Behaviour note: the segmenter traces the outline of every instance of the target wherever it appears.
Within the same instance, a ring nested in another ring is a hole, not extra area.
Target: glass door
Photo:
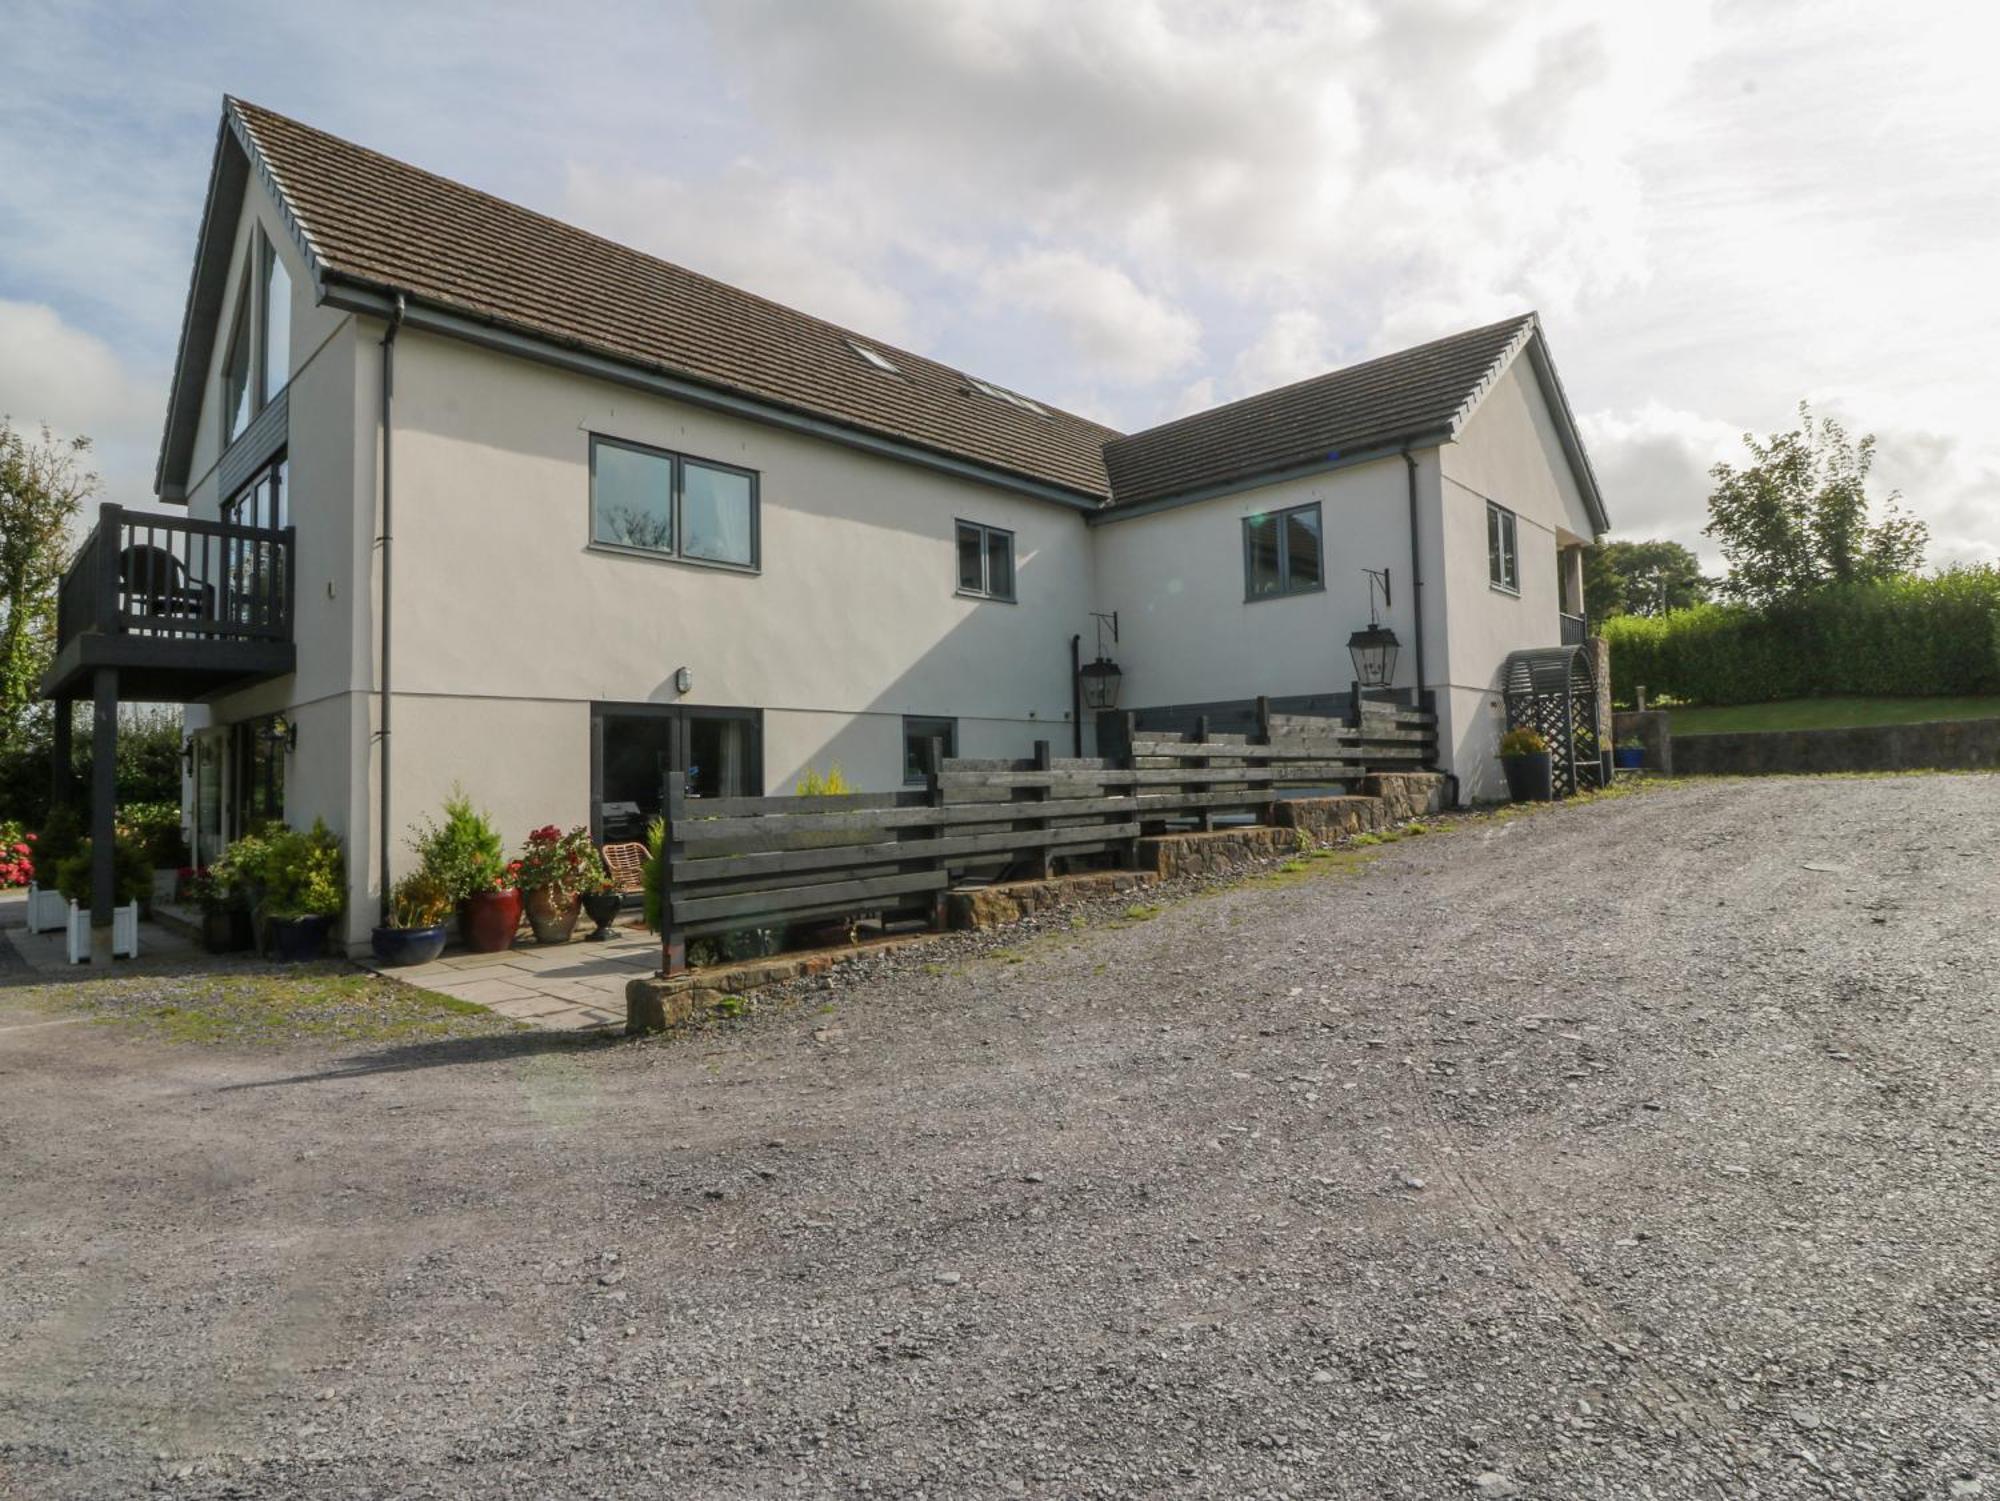
[[[762,786],[761,710],[719,709],[647,704],[600,703],[592,706],[592,834],[599,843],[643,840],[649,821],[662,814],[664,782],[668,771],[679,770],[687,776],[690,797],[761,796]]]

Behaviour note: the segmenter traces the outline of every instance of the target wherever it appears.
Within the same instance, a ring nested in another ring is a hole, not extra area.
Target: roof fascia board
[[[232,133],[242,147],[249,162],[276,206],[289,235],[307,266],[311,277],[316,301],[323,301],[325,289],[321,257],[308,231],[293,210],[290,198],[278,176],[265,157],[231,100],[225,111],[225,118]]]
[[[1103,507],[1100,499],[1058,488],[799,412],[683,379],[578,346],[407,298],[404,327],[458,339],[481,347],[656,394],[1011,491],[1093,515]],[[332,273],[326,280],[323,303],[346,311],[384,319],[391,315],[394,294]]]
[[[226,274],[228,256],[225,250],[218,259],[217,222],[232,206],[240,216],[242,184],[225,181],[232,176],[226,154],[232,138],[226,111],[224,124],[219,123],[196,245],[154,480],[155,495],[168,503],[185,503],[185,469],[193,447],[189,433],[198,416],[203,377],[214,340],[213,319],[204,330],[195,315],[205,287]],[[177,441],[184,439],[183,452],[175,453]],[[177,467],[180,472],[169,477],[169,470]]]
[[[1430,448],[1451,440],[1450,430],[1440,428],[1411,434],[1406,438],[1334,455],[1302,465],[1263,472],[1174,495],[1099,510],[1090,517],[1090,524],[1094,526],[1156,513],[1297,479],[1397,457],[1409,450]]]
[[[1514,362],[1526,351],[1539,390],[1555,422],[1558,436],[1597,533],[1601,535],[1611,528],[1595,475],[1582,441],[1573,413],[1551,359],[1537,315],[1530,315],[1516,339],[1504,350],[1452,419],[1448,440],[1455,442],[1477,409]]]

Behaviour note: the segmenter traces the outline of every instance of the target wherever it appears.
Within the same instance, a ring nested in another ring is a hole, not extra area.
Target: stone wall
[[[1444,809],[1445,775],[1435,772],[1378,773],[1364,778],[1360,787],[1361,796],[1382,800],[1388,823],[1437,814]]]
[[[2000,768],[2000,718],[1834,729],[1673,736],[1671,770],[1683,775],[1743,775],[1855,771],[1980,770]]]
[[[1670,716],[1666,710],[1620,711],[1612,717],[1614,741],[1621,741],[1635,736],[1641,740],[1644,750],[1645,770],[1668,774],[1674,771],[1674,740],[1670,726]]]
[[[947,924],[951,929],[982,929],[1014,923],[1052,907],[1134,890],[1153,884],[1160,878],[1149,870],[1092,871],[1044,880],[1012,882],[951,890],[946,896]]]
[[[1249,865],[1295,854],[1300,846],[1294,829],[1258,825],[1143,837],[1137,841],[1137,867],[1158,880],[1224,873]]]

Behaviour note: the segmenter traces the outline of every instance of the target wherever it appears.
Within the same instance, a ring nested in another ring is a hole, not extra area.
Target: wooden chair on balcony
[[[212,584],[190,580],[183,563],[166,548],[145,544],[136,544],[123,548],[118,557],[120,596],[131,613],[182,620],[200,620],[213,614],[215,592]]]

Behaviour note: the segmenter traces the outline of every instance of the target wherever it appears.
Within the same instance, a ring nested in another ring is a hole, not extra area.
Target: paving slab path
[[[1154,917],[941,961],[937,946],[841,975],[789,1007],[688,1036],[642,1041],[538,1033],[380,1052],[248,1052],[167,1046],[91,1025],[0,1029],[0,1495],[292,1497],[1917,1497],[2000,1496],[2000,1120],[2000,779],[1929,777],[1696,784],[1399,842],[1363,866],[1172,903]]]

